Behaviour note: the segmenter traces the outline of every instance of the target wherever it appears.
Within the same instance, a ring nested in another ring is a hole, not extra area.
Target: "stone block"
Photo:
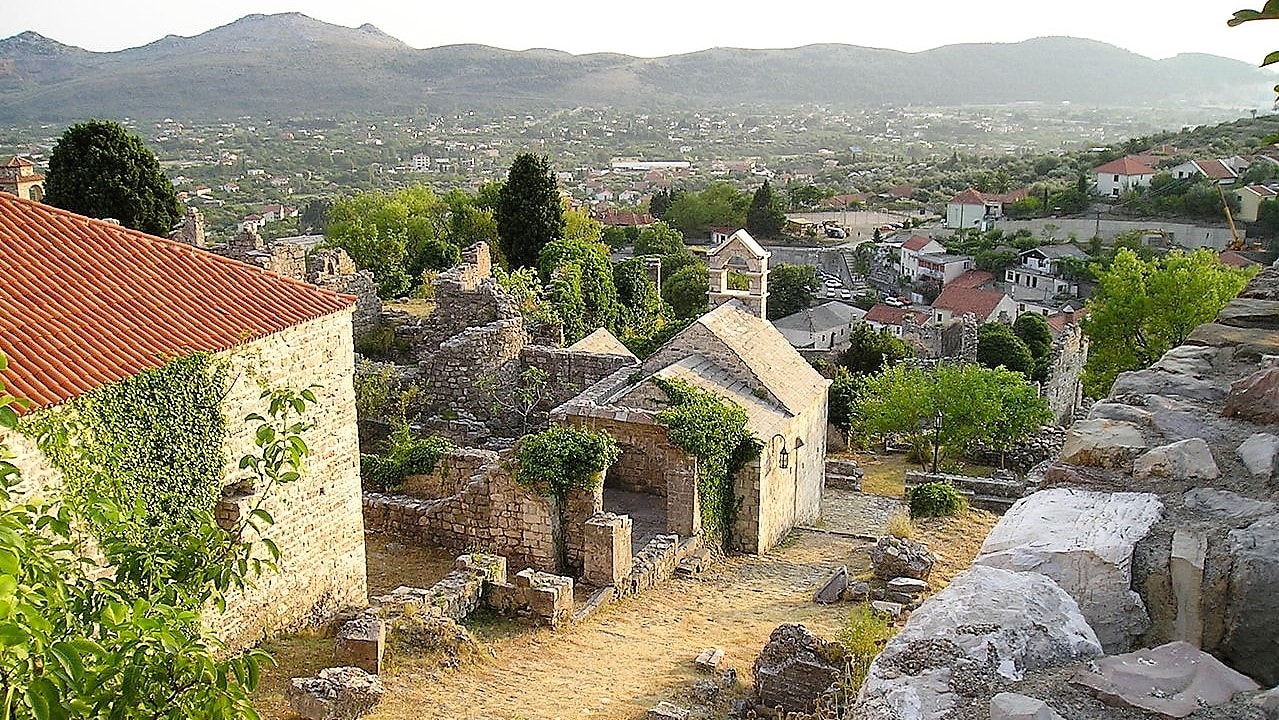
[[[1212,656],[1184,642],[1175,641],[1152,649],[1144,649],[1131,653],[1101,658],[1095,661],[1095,670],[1084,670],[1073,679],[1072,683],[1083,688],[1107,704],[1147,711],[1165,718],[1183,718],[1202,709],[1228,703],[1237,692],[1257,690],[1259,686],[1249,678],[1231,669]]]
[[[706,648],[694,660],[695,665],[700,669],[709,672],[715,672],[725,656],[724,650],[717,648]]]
[[[354,720],[368,714],[381,701],[384,691],[379,677],[356,667],[335,667],[321,670],[317,677],[293,678],[285,693],[295,712],[306,720]]]
[[[777,627],[755,661],[753,668],[755,687],[761,705],[771,708],[780,706],[784,712],[808,713],[814,711],[814,705],[842,670],[843,650],[836,645],[826,642],[815,636],[802,625],[784,624]]]
[[[1279,516],[1270,513],[1242,529],[1232,530],[1228,535],[1228,549],[1231,559],[1228,593],[1226,599],[1226,633],[1216,653],[1230,662],[1232,666],[1269,685],[1279,684],[1279,644],[1275,643],[1276,630],[1279,626]]]
[[[839,601],[843,592],[847,589],[849,580],[846,566],[841,566],[823,586],[819,590],[815,596],[814,601],[819,604],[830,604]]]
[[[1075,423],[1067,433],[1060,458],[1064,463],[1105,468],[1127,468],[1138,454],[1148,447],[1138,427],[1128,422],[1100,419],[1090,419]]]
[[[924,544],[909,539],[886,536],[880,538],[869,553],[875,576],[883,580],[889,580],[899,577],[909,577],[927,580],[936,559]]]
[[[974,564],[1014,571],[1044,573],[1072,596],[1104,647],[1119,651],[1129,650],[1132,640],[1147,630],[1151,622],[1141,597],[1131,589],[1132,579],[1131,565],[1134,547],[1161,517],[1164,507],[1156,495],[1145,493],[1102,493],[1056,488],[1037,492],[1015,503],[987,537]]]
[[[1003,692],[992,697],[990,703],[990,720],[1062,720],[1061,716],[1054,711],[1044,701],[1015,693]]]
[[[987,687],[992,679],[1021,680],[1026,672],[1075,662],[1102,655],[1101,646],[1074,599],[1046,576],[1031,572],[1017,572],[979,565],[960,575],[915,611],[909,621],[874,660],[851,717],[942,718],[968,699],[962,693],[966,688]]]
[[[925,581],[914,578],[903,577],[891,579],[887,584],[887,589],[891,591],[909,595],[917,595],[922,593],[928,589],[928,585]]]
[[[369,615],[361,615],[345,623],[337,633],[335,644],[335,661],[343,665],[357,667],[371,674],[380,674],[386,639],[385,623],[379,618]]]
[[[1202,605],[1202,590],[1205,560],[1207,549],[1207,538],[1203,532],[1188,528],[1179,528],[1174,532],[1170,563],[1171,584],[1177,607],[1173,637],[1198,647],[1202,645],[1203,632]]]
[[[1267,478],[1273,476],[1277,458],[1279,458],[1279,437],[1272,434],[1259,432],[1248,437],[1237,449],[1236,454],[1240,460],[1252,475]]]
[[[596,515],[585,523],[585,541],[583,561],[583,580],[590,585],[623,587],[629,578],[633,566],[632,543],[633,522],[629,516],[609,514]]]
[[[485,581],[493,583],[505,583],[507,579],[507,562],[504,556],[482,553],[468,553],[457,558],[454,566],[457,570],[481,574]]]
[[[1180,480],[1191,479],[1213,480],[1220,476],[1220,472],[1207,443],[1200,436],[1157,447],[1139,456],[1134,462],[1133,471],[1134,477],[1145,479],[1152,477],[1162,477]]]

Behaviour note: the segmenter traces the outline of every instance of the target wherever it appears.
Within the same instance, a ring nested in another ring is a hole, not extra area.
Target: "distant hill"
[[[551,50],[510,51],[474,44],[416,50],[370,25],[350,29],[291,13],[250,16],[193,37],[169,36],[144,46],[110,53],[91,52],[26,32],[0,41],[0,122],[63,121],[91,117],[194,118],[399,112],[604,105],[661,108],[699,108],[755,104],[775,107],[809,103],[838,106],[987,104],[1023,101],[1068,101],[1095,105],[1206,104],[1257,105],[1268,101],[1276,76],[1238,61],[1192,53],[1157,61],[1103,43],[1066,37],[1040,38],[1013,44],[963,44],[914,53],[841,45],[814,45],[791,49],[761,50],[723,48],[653,59],[614,54],[575,55]]]

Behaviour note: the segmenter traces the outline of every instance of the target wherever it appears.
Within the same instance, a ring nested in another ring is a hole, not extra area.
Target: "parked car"
[[[885,298],[882,303],[891,307],[901,308],[909,306],[910,303],[898,297],[889,296]]]

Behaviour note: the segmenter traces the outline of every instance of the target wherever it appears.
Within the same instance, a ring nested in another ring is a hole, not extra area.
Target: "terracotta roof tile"
[[[952,283],[944,288],[933,303],[932,307],[946,309],[957,315],[972,313],[980,320],[984,320],[990,316],[1006,295],[1001,292],[956,286]]]
[[[973,205],[984,205],[986,201],[985,197],[979,192],[973,188],[969,188],[954,197],[949,202],[950,204]]]
[[[913,235],[903,243],[903,248],[913,251],[917,251],[921,250],[933,242],[932,238],[917,235]]]
[[[910,317],[918,324],[922,324],[928,320],[929,314],[909,308],[899,308],[878,304],[869,309],[863,319],[867,322],[882,325],[901,325],[906,317]]]
[[[965,272],[951,281],[950,285],[963,288],[982,288],[994,281],[994,277],[992,273],[986,271],[974,269]]]
[[[147,368],[160,367],[166,358],[195,351],[220,351],[350,307],[354,299],[186,245],[0,193],[0,339],[0,349],[11,361],[5,379],[9,391],[40,407],[60,403],[100,385],[121,380]]]
[[[1123,176],[1152,175],[1156,173],[1153,168],[1131,157],[1123,157],[1094,168],[1093,173],[1098,174],[1115,174]]]
[[[1232,179],[1237,177],[1237,173],[1220,160],[1214,159],[1207,160],[1197,160],[1193,162],[1207,178],[1218,180]]]

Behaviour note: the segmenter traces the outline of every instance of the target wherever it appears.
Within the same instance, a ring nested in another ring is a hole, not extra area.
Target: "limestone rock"
[[[1226,632],[1217,653],[1234,667],[1267,684],[1279,684],[1279,644],[1275,643],[1276,629],[1279,625],[1279,516],[1270,513],[1243,529],[1233,530],[1228,534],[1229,551],[1232,561],[1226,606]]]
[[[715,672],[725,656],[725,652],[721,649],[717,648],[706,648],[695,658],[694,662],[697,667],[705,671],[710,672]]]
[[[929,585],[925,582],[915,578],[900,577],[890,580],[887,584],[887,588],[891,591],[909,595],[917,595],[927,590]]]
[[[1256,690],[1259,686],[1247,677],[1231,669],[1210,655],[1185,642],[1175,641],[1152,649],[1143,649],[1132,653],[1102,658],[1095,662],[1096,671],[1084,670],[1071,681],[1108,704],[1142,709],[1168,718],[1183,718],[1204,707],[1210,707],[1229,702],[1237,692]]]
[[[904,610],[904,604],[885,600],[875,600],[870,602],[870,607],[873,613],[887,617],[891,619],[895,619],[901,616]]]
[[[1275,512],[1276,506],[1273,502],[1263,501],[1247,498],[1230,491],[1211,488],[1195,488],[1184,494],[1183,501],[1186,509],[1207,517],[1228,522],[1237,527],[1241,527],[1262,516]]]
[[[1225,395],[1225,389],[1209,380],[1201,379],[1193,375],[1165,372],[1153,368],[1149,369],[1120,373],[1111,390],[1111,397],[1120,397],[1126,395],[1164,395],[1211,403],[1219,402]]]
[[[1014,693],[1005,692],[995,695],[990,702],[990,720],[1063,720],[1045,701]]]
[[[1269,433],[1255,433],[1247,438],[1238,448],[1236,454],[1251,474],[1263,477],[1269,477],[1273,474],[1279,450],[1279,437]]]
[[[1216,348],[1190,345],[1180,345],[1167,351],[1152,367],[1171,374],[1184,375],[1196,378],[1203,378],[1213,375],[1212,363],[1216,359],[1218,352]]]
[[[801,624],[783,624],[776,628],[754,663],[753,670],[756,692],[762,705],[769,708],[781,706],[784,712],[811,712],[816,702],[833,682],[834,676],[842,671],[844,652],[837,644],[826,642],[815,636]]]
[[[647,720],[686,720],[689,716],[689,710],[675,705],[666,701],[661,701],[654,707],[648,710],[646,716]]]
[[[369,713],[381,701],[384,691],[379,677],[355,667],[335,667],[321,670],[317,677],[293,678],[286,694],[295,712],[307,720],[353,720]]]
[[[865,582],[857,582],[849,585],[843,594],[843,599],[847,601],[854,601],[852,602],[864,601],[869,598],[871,591],[870,585]]]
[[[1193,330],[1187,338],[1186,344],[1226,348],[1231,348],[1236,358],[1260,358],[1265,355],[1279,354],[1279,335],[1269,330],[1257,328],[1246,328],[1234,327],[1217,323],[1206,323]]]
[[[1223,416],[1238,418],[1260,424],[1279,424],[1279,368],[1272,367],[1261,370],[1247,377],[1232,383],[1222,411]]]
[[[1142,479],[1153,477],[1166,477],[1180,480],[1189,479],[1200,479],[1209,480],[1218,478],[1220,473],[1207,443],[1200,436],[1157,447],[1135,459],[1133,472],[1135,477]]]
[[[378,674],[381,668],[386,640],[386,629],[383,620],[375,616],[363,614],[345,623],[336,635],[335,648],[335,660],[345,665],[358,667],[372,674]]]
[[[1268,720],[1279,720],[1279,687],[1275,687],[1258,694],[1251,699],[1251,702],[1261,708],[1266,714]]]
[[[886,536],[879,539],[874,547],[869,550],[870,558],[876,577],[885,580],[901,577],[908,577],[923,580],[927,580],[936,559],[924,544],[908,539]]]
[[[971,705],[998,680],[1021,680],[1027,671],[1063,665],[1102,655],[1101,645],[1073,599],[1047,576],[1030,572],[1017,572],[977,565],[954,580],[915,611],[909,621],[872,663],[853,717],[939,718],[960,706]]]
[[[1088,415],[1088,419],[1100,419],[1124,422],[1135,425],[1150,425],[1152,420],[1152,413],[1142,408],[1120,403],[1108,401],[1100,401],[1091,408]]]
[[[1060,459],[1070,464],[1107,468],[1126,468],[1136,455],[1148,447],[1138,427],[1128,422],[1100,419],[1089,419],[1074,424],[1067,434]]]
[[[1116,651],[1128,650],[1132,639],[1144,632],[1151,624],[1141,597],[1132,590],[1131,564],[1134,545],[1145,537],[1162,514],[1163,506],[1157,495],[1145,493],[1104,493],[1056,488],[1040,491],[1018,501],[995,526],[984,542],[975,564],[1015,571],[1027,571],[1045,574],[1072,596],[1104,647]]]
[[[1217,321],[1223,324],[1238,327],[1243,327],[1279,330],[1279,303],[1272,300],[1252,299],[1240,297],[1233,300],[1220,311]]]

